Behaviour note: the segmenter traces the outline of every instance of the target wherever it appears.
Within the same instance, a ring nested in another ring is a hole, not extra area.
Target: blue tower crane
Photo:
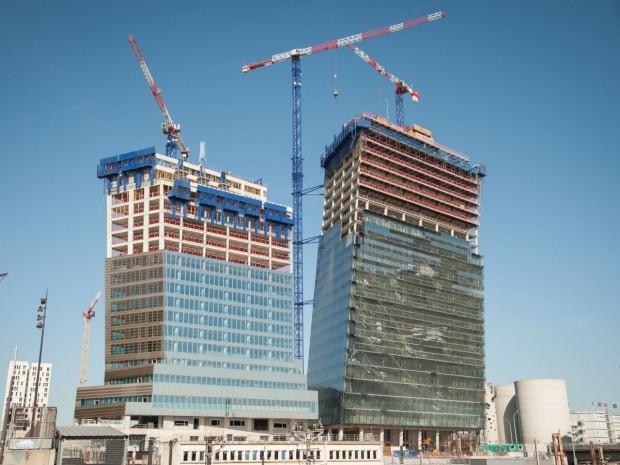
[[[293,207],[293,241],[294,311],[294,357],[302,361],[302,368],[304,359],[303,318],[303,308],[305,303],[303,299],[303,215],[302,211],[303,203],[303,169],[301,119],[301,57],[355,43],[433,21],[445,17],[445,13],[440,11],[435,13],[410,20],[390,26],[384,27],[304,48],[292,50],[274,55],[270,59],[250,64],[242,67],[244,73],[279,62],[288,60],[292,61],[292,128],[293,144],[292,167]]]

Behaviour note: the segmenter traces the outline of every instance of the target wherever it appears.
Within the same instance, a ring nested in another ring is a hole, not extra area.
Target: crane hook
[[[335,72],[333,76],[334,78],[334,88],[333,95],[336,100],[338,96],[339,95],[337,90],[336,83],[337,75]]]

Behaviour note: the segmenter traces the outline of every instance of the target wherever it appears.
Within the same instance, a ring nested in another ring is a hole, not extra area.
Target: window
[[[219,419],[211,419],[210,424],[212,426],[220,426],[221,422],[221,420]]]
[[[245,427],[245,420],[230,420],[230,426],[233,427]]]
[[[188,420],[175,420],[174,422],[174,426],[188,426]]]

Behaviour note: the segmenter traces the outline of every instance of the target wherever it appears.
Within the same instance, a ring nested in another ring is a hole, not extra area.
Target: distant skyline
[[[185,2],[174,6],[160,1],[60,2],[7,0],[0,18],[0,86],[3,175],[1,184],[0,271],[9,273],[0,283],[0,313],[6,317],[0,328],[0,387],[6,384],[6,369],[18,344],[20,361],[37,361],[41,333],[35,328],[38,300],[49,290],[43,361],[54,365],[49,405],[58,407],[60,425],[71,425],[75,392],[79,383],[84,311],[104,284],[105,234],[105,192],[95,170],[99,159],[153,145],[164,154],[163,120],[126,37],[133,33],[174,120],[181,124],[192,162],[198,162],[199,141],[206,140],[207,166],[266,182],[269,201],[291,205],[291,74],[290,61],[242,74],[241,66],[285,52],[393,24],[442,10],[446,18],[359,43],[359,47],[421,94],[418,104],[405,97],[405,122],[431,129],[436,140],[488,166],[481,199],[480,252],[485,260],[486,379],[496,385],[527,379],[560,378],[566,381],[571,410],[588,410],[599,403],[620,404],[619,348],[620,310],[616,294],[620,248],[614,234],[620,227],[619,151],[615,140],[620,113],[620,3],[610,0],[588,3],[575,1],[403,1],[399,0],[293,3],[278,1]],[[346,121],[364,111],[394,118],[394,85],[345,48],[302,58],[302,139],[306,188],[323,183],[320,156]],[[102,385],[104,368],[104,298],[91,325],[87,385]],[[322,197],[309,195],[304,201],[304,237],[317,236],[321,229]],[[308,245],[304,256],[305,300],[312,299],[317,245]],[[306,347],[309,341],[311,307],[305,307]]]

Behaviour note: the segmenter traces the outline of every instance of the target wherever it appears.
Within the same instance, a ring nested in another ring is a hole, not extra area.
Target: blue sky
[[[613,1],[386,1],[295,2],[207,1],[59,2],[6,0],[0,18],[0,135],[2,142],[0,270],[10,274],[0,283],[0,390],[5,388],[7,367],[17,344],[19,360],[37,361],[40,332],[35,328],[38,299],[50,288],[43,361],[54,363],[50,403],[59,408],[59,424],[71,424],[75,391],[79,381],[83,327],[82,312],[104,284],[105,230],[105,195],[96,174],[98,159],[153,145],[163,153],[162,119],[126,37],[134,34],[175,122],[181,123],[192,161],[197,161],[200,140],[205,140],[208,166],[266,182],[272,201],[291,205],[291,67],[289,61],[243,74],[241,66],[284,52],[392,24],[442,10],[448,15],[442,20],[363,42],[358,46],[421,93],[420,103],[405,100],[405,120],[431,129],[436,140],[487,166],[481,209],[480,251],[485,257],[487,379],[497,385],[530,378],[565,378],[572,409],[590,409],[593,402],[620,403],[618,268],[620,249],[615,236],[620,228],[619,152],[615,127],[620,121],[620,3]],[[303,58],[302,120],[305,187],[321,184],[320,155],[344,122],[363,111],[394,117],[393,85],[345,48]],[[103,383],[104,305],[100,302],[92,325],[87,384]],[[319,234],[322,198],[312,196],[304,201],[305,237]],[[305,256],[305,299],[312,299],[316,246],[308,246]],[[306,311],[306,330],[310,328],[310,310]]]

